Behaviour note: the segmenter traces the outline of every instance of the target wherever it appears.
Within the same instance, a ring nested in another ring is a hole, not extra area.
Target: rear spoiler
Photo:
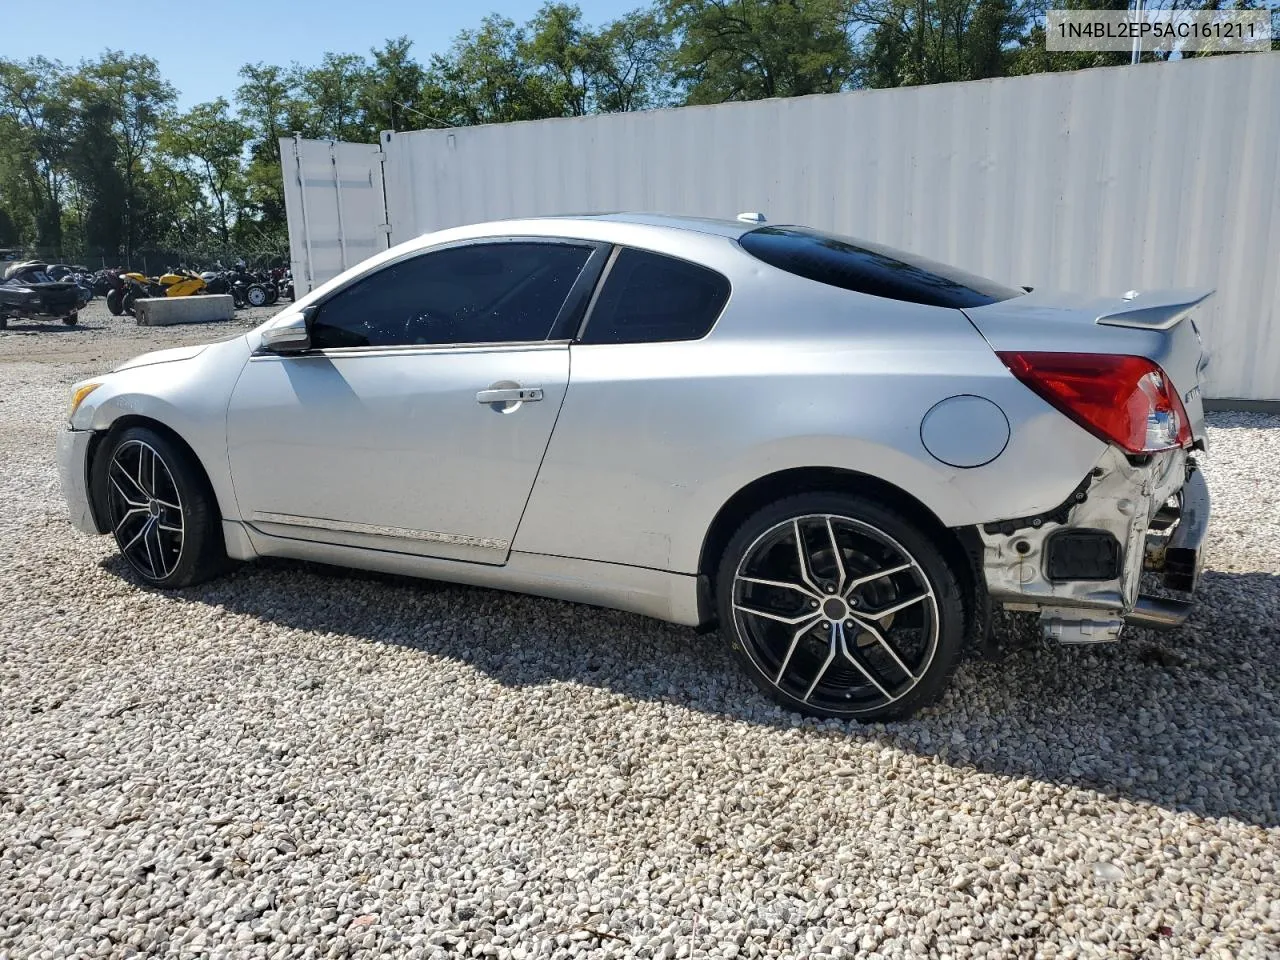
[[[1139,292],[1131,291],[1123,296],[1124,305],[1100,314],[1095,321],[1099,325],[1163,330],[1171,328],[1200,304],[1214,294],[1215,289],[1187,289],[1159,290]]]

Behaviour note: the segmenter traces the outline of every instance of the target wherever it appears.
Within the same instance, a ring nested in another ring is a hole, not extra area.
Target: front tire
[[[124,311],[121,292],[117,289],[113,288],[106,293],[106,305],[110,313],[115,316],[121,315]]]
[[[170,437],[149,427],[130,427],[108,437],[93,464],[93,479],[100,503],[105,504],[111,529],[122,556],[141,579],[161,588],[181,588],[219,575],[228,564],[221,532],[220,514],[206,477],[190,453]]]
[[[749,517],[729,542],[717,572],[716,593],[722,629],[741,665],[768,696],[785,708],[816,717],[877,721],[904,718],[937,699],[958,662],[964,636],[964,610],[956,578],[934,541],[919,525],[875,500],[843,493],[814,492],[784,498]]]

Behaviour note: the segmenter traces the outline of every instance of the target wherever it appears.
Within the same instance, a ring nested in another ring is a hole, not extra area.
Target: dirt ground
[[[139,327],[132,316],[112,316],[100,296],[80,311],[78,325],[68,326],[55,319],[11,320],[6,329],[0,330],[0,363],[31,363],[69,365],[88,368],[90,373],[103,372],[131,357],[149,351],[221,339],[253,328],[287,305],[288,300],[269,307],[240,309],[231,321],[161,327]]]

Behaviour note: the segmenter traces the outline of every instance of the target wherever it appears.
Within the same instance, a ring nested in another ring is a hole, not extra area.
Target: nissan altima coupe
[[[230,561],[273,555],[465,583],[613,607],[696,628],[719,627],[748,675],[782,706],[822,717],[883,719],[906,716],[939,696],[965,645],[986,637],[993,607],[1036,613],[1045,635],[1063,642],[1116,641],[1126,623],[1169,627],[1184,621],[1198,574],[1210,503],[1193,455],[1204,447],[1201,340],[1190,315],[1209,291],[1140,291],[1109,299],[1014,289],[890,248],[794,226],[638,215],[527,219],[447,229],[387,250],[326,283],[250,333],[214,344],[153,352],[75,387],[67,426],[58,439],[61,481],[75,527],[112,536],[137,578],[159,587],[180,588],[220,574]],[[1144,579],[1164,585],[1159,598],[1142,593]]]

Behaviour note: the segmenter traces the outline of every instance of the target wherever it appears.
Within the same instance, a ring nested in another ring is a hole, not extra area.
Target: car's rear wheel
[[[227,563],[216,502],[201,469],[190,454],[171,438],[152,428],[130,427],[109,438],[94,462],[94,478],[120,552],[135,573],[150,583],[167,588],[185,587],[222,573]]]
[[[813,492],[786,498],[750,516],[731,539],[719,568],[716,587],[721,625],[739,660],[758,685],[780,705],[809,715],[860,720],[882,720],[906,717],[938,698],[958,660],[964,636],[964,610],[956,578],[937,546],[920,526],[875,500],[839,493]]]

